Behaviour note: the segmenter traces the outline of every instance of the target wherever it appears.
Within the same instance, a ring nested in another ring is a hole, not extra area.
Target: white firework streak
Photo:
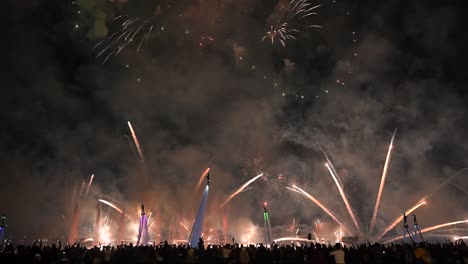
[[[130,122],[128,120],[128,125],[130,130],[138,152],[141,163],[144,163],[144,158],[142,150],[139,142],[135,132]]]
[[[136,51],[139,52],[143,42],[149,39],[149,37],[154,27],[153,23],[153,17],[138,17],[118,16],[112,22],[119,22],[119,29],[95,45],[94,48],[100,48],[100,50],[96,56],[96,58],[103,57],[103,63],[105,63],[110,57],[118,55],[123,49],[133,43],[134,40],[139,39],[139,43]]]

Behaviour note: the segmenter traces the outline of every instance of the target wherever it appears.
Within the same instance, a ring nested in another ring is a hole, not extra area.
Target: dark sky
[[[317,143],[325,148],[337,169],[348,172],[347,181],[351,201],[363,226],[369,223],[389,142],[394,130],[398,128],[378,225],[383,226],[458,170],[467,166],[467,57],[468,36],[464,27],[466,18],[462,1],[311,1],[322,5],[310,21],[324,28],[301,28],[295,39],[287,41],[286,46],[261,40],[276,18],[279,2],[274,0],[130,0],[126,1],[86,0],[10,1],[2,4],[0,20],[2,27],[0,79],[2,83],[0,145],[0,212],[7,214],[10,237],[61,237],[68,232],[73,206],[82,181],[92,173],[96,175],[93,189],[131,206],[141,202],[161,214],[163,222],[175,217],[192,218],[201,194],[193,189],[204,167],[211,166],[213,175],[208,213],[212,223],[219,222],[221,212],[217,207],[231,192],[256,173],[246,163],[260,157],[263,168],[273,179],[280,174],[287,176],[284,185],[298,184],[319,197],[350,223],[332,180],[323,165],[324,159]],[[331,221],[316,206],[282,188],[278,191],[262,179],[232,201],[227,210],[234,224],[237,216],[261,226],[261,202],[270,200],[273,225],[287,224],[293,218],[310,225],[316,217]],[[467,219],[466,192],[468,181],[462,173],[430,199],[429,205],[419,212],[424,225]],[[119,29],[119,23],[111,23],[119,15],[150,18],[152,33],[137,53],[137,41],[103,63],[105,56],[97,56],[103,47],[94,45]],[[126,121],[132,121],[146,157],[144,170],[136,159]],[[94,192],[82,206],[91,208],[81,217],[93,219],[95,200],[100,196]]]

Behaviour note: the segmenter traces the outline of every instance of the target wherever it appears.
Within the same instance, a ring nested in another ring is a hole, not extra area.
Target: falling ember
[[[143,164],[144,160],[144,159],[141,147],[135,133],[133,128],[130,122],[128,120],[128,125],[132,135],[135,145],[137,149],[140,160]]]
[[[85,181],[83,181],[80,191],[79,195],[79,199],[81,199],[82,195],[85,185]]]
[[[375,241],[379,241],[382,237],[395,227],[401,220],[402,217],[401,216],[397,218],[384,230],[375,238]],[[408,215],[412,213],[414,211],[421,206],[426,204],[426,200],[424,199],[422,199],[415,205],[411,208],[406,211],[405,214]]]
[[[182,222],[179,223],[186,231],[190,232],[190,231],[187,226],[185,226]]]
[[[197,185],[196,190],[198,190],[201,185],[203,181],[206,177],[209,172],[210,172],[210,168],[207,168],[203,173],[200,178]]]
[[[468,223],[468,220],[459,220],[461,221],[450,222],[437,225],[431,227],[425,228],[420,231],[421,233],[425,233],[439,229],[449,226],[454,225]],[[397,237],[390,239],[382,243],[390,243],[400,239],[403,239],[403,236],[397,236]]]
[[[263,173],[261,173],[245,183],[228,197],[219,207],[220,208],[224,207],[227,203],[237,195],[240,193],[247,187],[252,183],[259,178],[263,176]]]
[[[346,207],[351,218],[359,234],[362,235],[361,232],[359,224],[355,215],[344,192],[337,178],[337,177],[330,167],[331,166],[327,163],[326,162],[326,166],[330,173],[336,185]]]
[[[381,198],[385,183],[385,181],[387,174],[388,166],[390,162],[391,153],[393,148],[393,143],[395,136],[397,130],[395,129],[389,146],[387,155],[382,175],[378,193],[371,221],[369,230],[371,233],[374,227],[380,204]]]
[[[293,189],[295,191],[300,193],[305,196],[313,202],[318,206],[334,220],[337,224],[343,228],[346,233],[350,233],[348,228],[334,215],[331,211],[318,200],[314,197],[305,191],[295,185],[293,185],[293,188],[288,188],[289,190]]]
[[[91,186],[94,178],[94,174],[92,174],[88,183],[85,194],[85,199],[88,195],[88,193]]]

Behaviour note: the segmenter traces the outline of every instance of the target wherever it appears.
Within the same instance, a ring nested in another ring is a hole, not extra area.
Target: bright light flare
[[[263,176],[263,173],[261,173],[245,183],[239,188],[230,195],[219,207],[219,208],[223,208],[227,203],[237,195],[243,191],[248,186],[259,178]]]

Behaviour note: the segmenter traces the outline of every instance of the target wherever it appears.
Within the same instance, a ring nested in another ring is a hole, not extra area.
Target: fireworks
[[[137,137],[132,126],[130,122],[128,120],[128,125],[132,135],[136,148],[138,152],[139,158],[142,164],[144,162],[144,158],[142,150]]]
[[[185,226],[182,222],[179,223],[180,225],[181,226],[187,231],[190,232],[190,231],[186,225]]]
[[[261,173],[262,173],[263,167],[263,161],[262,157],[258,156],[255,157],[246,161],[242,169],[242,171],[243,175],[247,177],[253,173],[253,174],[257,175]],[[263,179],[267,180],[266,178]]]
[[[252,183],[259,178],[263,176],[263,173],[261,173],[245,183],[239,188],[230,195],[219,207],[220,208],[224,207],[230,200],[240,193],[247,187]]]
[[[98,201],[107,205],[119,212],[120,214],[124,215],[130,220],[129,216],[127,214],[126,215],[122,209],[121,209],[116,205],[106,200],[100,199]]]
[[[375,240],[377,241],[379,240],[392,229],[401,221],[401,216],[397,218],[389,225],[389,226],[378,235],[377,236]],[[406,211],[405,214],[408,215],[412,213],[415,210],[426,203],[425,199],[421,199],[418,203],[411,208]]]
[[[85,194],[85,198],[86,197],[88,196],[88,193],[94,178],[94,174],[93,173],[90,177],[90,179],[87,186]]]
[[[314,197],[305,191],[295,185],[293,185],[293,188],[287,188],[287,189],[300,193],[309,199],[313,202],[318,206],[326,213],[340,226],[345,230],[345,232],[349,233],[349,229],[332,213],[330,209],[329,209],[325,206],[318,200]]]
[[[95,45],[95,48],[101,48],[96,57],[97,58],[103,57],[103,64],[112,56],[116,56],[126,47],[130,45],[134,42],[138,42],[137,51],[138,53],[144,41],[148,40],[152,31],[153,31],[154,25],[153,21],[154,17],[138,17],[118,16],[113,21],[113,23],[118,24],[118,30],[110,35],[100,42]]]
[[[437,225],[422,229],[420,232],[420,233],[424,233],[432,231],[443,228],[449,226],[468,223],[468,220],[459,220],[461,221],[457,221],[445,223]],[[384,243],[390,243],[403,238],[403,236],[398,236],[391,239],[385,241]]]
[[[198,190],[202,183],[205,178],[210,171],[210,168],[207,168],[202,174],[199,180],[197,185],[196,190]]]
[[[379,189],[373,213],[369,230],[372,232],[376,219],[380,204],[381,198],[385,183],[385,179],[386,179],[389,162],[390,162],[391,152],[393,148],[393,143],[396,132],[396,128],[391,139],[384,167],[382,175]]]
[[[279,173],[272,176],[268,175],[270,174],[265,173],[265,175],[268,177],[265,177],[268,185],[268,188],[276,192],[278,192],[282,189],[286,182],[286,177],[283,173]]]
[[[278,9],[274,15],[277,19],[274,25],[270,25],[270,30],[266,32],[264,38],[263,36],[262,41],[269,39],[273,45],[277,40],[285,48],[287,40],[296,40],[295,34],[300,33],[301,30],[307,28],[323,28],[318,25],[310,24],[308,21],[311,16],[317,14],[317,13],[313,11],[323,5],[316,5],[314,6],[306,0],[293,0],[287,4],[286,1],[280,1]]]
[[[333,172],[328,163],[326,163],[326,166],[330,173],[332,177],[335,182],[341,197],[342,197],[342,199],[350,216],[351,217],[357,231],[362,236],[359,224],[355,215],[344,192],[342,187],[339,182],[335,173]]]

